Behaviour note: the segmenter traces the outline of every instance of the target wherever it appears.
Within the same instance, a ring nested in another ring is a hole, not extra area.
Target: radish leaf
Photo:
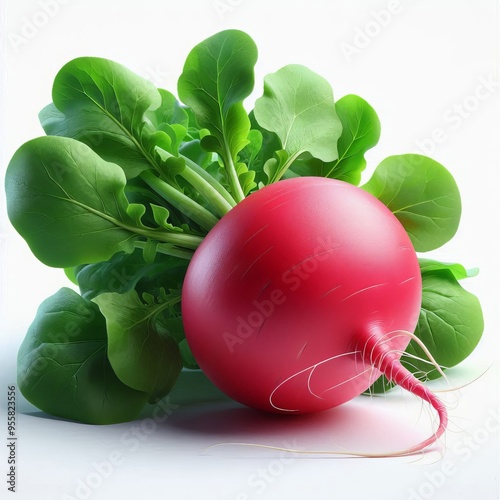
[[[446,263],[437,261],[431,259],[419,258],[420,269],[422,274],[440,271],[448,271],[452,273],[456,280],[464,279],[470,277],[474,277],[478,275],[479,269],[478,268],[466,269],[463,265],[456,263]]]
[[[108,424],[132,420],[138,417],[141,410],[147,401],[147,394],[130,388],[119,380],[112,369],[107,356],[107,341],[105,320],[96,305],[82,298],[75,292],[67,288],[63,288],[41,304],[20,348],[18,356],[18,385],[25,398],[43,411],[56,416],[93,424]]]
[[[424,272],[422,277],[423,285],[422,307],[418,324],[415,333],[431,351],[438,363],[445,368],[449,368],[458,364],[471,354],[477,345],[482,335],[484,326],[482,311],[477,297],[463,288],[458,282],[450,271]],[[431,379],[439,377],[439,373],[428,364],[410,358],[407,362],[426,374],[426,378]],[[417,345],[411,344],[406,352],[425,359],[425,355]]]
[[[155,109],[146,111],[146,117],[150,119],[154,127],[158,128],[163,124],[178,124],[188,130],[189,126],[189,116],[187,111],[177,100],[173,94],[163,89],[157,89],[161,97],[161,105]]]
[[[201,197],[222,217],[231,207],[232,199],[225,189],[212,179],[197,164],[178,170],[184,159],[178,153],[184,139],[192,140],[188,133],[190,126],[190,115],[168,91],[156,89],[154,85],[119,64],[102,58],[82,57],[69,62],[57,73],[53,87],[53,103],[40,112],[40,119],[47,134],[73,138],[85,143],[103,158],[120,165],[129,179],[135,178],[145,170],[156,170],[173,188],[162,194],[167,202],[179,208],[183,206],[184,198],[179,201],[178,193]],[[178,173],[188,181],[189,187],[180,188],[173,178]],[[171,157],[166,159],[158,155],[159,147]],[[191,212],[197,222],[196,206],[191,203],[196,209]],[[176,165],[176,172],[170,172],[172,165]]]
[[[374,109],[361,97],[354,95],[346,95],[336,102],[335,108],[342,125],[342,133],[337,143],[339,159],[329,162],[324,162],[317,158],[301,159],[293,164],[287,177],[311,175],[339,179],[358,186],[361,179],[361,173],[366,167],[365,153],[377,144],[380,136],[380,122]]]
[[[414,333],[426,346],[436,361],[444,369],[456,366],[471,354],[479,342],[483,333],[484,325],[482,310],[479,301],[475,295],[465,290],[457,281],[458,277],[464,278],[469,276],[461,264],[446,264],[421,258],[420,262],[422,275],[422,305],[417,326]],[[437,370],[429,363],[426,355],[415,342],[411,340],[405,352],[410,356],[403,355],[401,359],[402,364],[418,378],[423,381],[435,379],[441,376]],[[384,392],[394,386],[382,375],[368,391],[372,393]]]
[[[152,168],[148,157],[149,153],[144,142],[144,115],[146,111],[160,107],[162,100],[161,95],[153,84],[118,63],[105,59],[93,57],[81,57],[68,62],[55,77],[52,93],[53,103],[42,110],[40,120],[47,135],[56,135],[74,138],[89,145],[106,160],[119,163],[126,173],[128,178],[138,175],[142,170]]]
[[[337,141],[341,135],[342,127],[336,112],[331,86],[324,78],[302,65],[287,65],[275,73],[267,75],[264,80],[264,95],[256,100],[254,112],[256,120],[264,129],[276,133],[281,142],[282,149],[286,151],[289,158],[284,165],[279,165],[269,183],[275,182],[281,178],[289,166],[302,154],[308,152],[314,157],[326,162],[332,161],[338,158]]]
[[[178,81],[178,93],[181,100],[192,109],[200,126],[208,129],[211,135],[203,137],[201,144],[206,150],[218,153],[223,163],[232,194],[237,201],[241,201],[246,193],[253,187],[253,172],[249,172],[245,165],[238,162],[238,154],[248,143],[247,139],[250,129],[250,122],[242,101],[252,93],[254,82],[254,66],[257,60],[257,49],[252,39],[246,34],[237,30],[225,30],[205,40],[193,48],[187,58],[181,75]]]
[[[154,303],[144,304],[134,289],[123,294],[113,293],[105,293],[94,298],[106,320],[108,336],[108,356],[114,371],[122,382],[132,388],[147,393],[151,403],[159,400],[169,392],[176,380],[182,368],[182,358],[177,343],[168,333],[162,329],[156,320],[157,316],[174,303],[179,302],[180,296],[175,296],[163,303],[158,304]]]
[[[241,159],[247,163],[249,167],[255,172],[255,182],[261,187],[268,184],[269,180],[268,176],[264,171],[264,166],[269,159],[273,158],[274,154],[281,149],[281,143],[279,138],[276,134],[265,129],[256,121],[254,111],[251,111],[249,115],[252,129],[249,134],[248,138],[250,142],[242,151],[240,155]],[[255,150],[257,146],[260,148],[257,152]]]
[[[161,286],[167,289],[177,288],[182,282],[188,264],[188,260],[166,255],[157,254],[154,263],[146,264],[140,249],[136,249],[131,255],[121,252],[113,256],[107,261],[76,267],[76,278],[81,293],[84,298],[91,299],[101,294],[113,292],[124,293],[134,289],[141,290],[146,287],[150,291]],[[148,279],[161,276],[160,286],[154,286]],[[142,282],[147,282],[147,287],[143,286]]]
[[[380,163],[367,183],[361,187],[378,198],[395,214],[408,233],[416,251],[424,252],[438,248],[450,240],[457,231],[461,214],[461,201],[459,191],[455,181],[449,171],[436,161],[421,155],[407,154],[388,157]]]
[[[6,188],[9,193],[8,211],[11,222],[20,234],[25,238],[34,254],[47,265],[57,267],[66,267],[103,261],[120,251],[132,252],[138,239],[150,238],[167,243],[192,244],[195,249],[201,240],[197,237],[161,228],[148,228],[140,221],[146,210],[143,205],[129,203],[124,192],[126,181],[125,174],[119,166],[105,161],[83,143],[67,138],[51,136],[34,139],[26,143],[16,152],[9,165],[6,178]]]

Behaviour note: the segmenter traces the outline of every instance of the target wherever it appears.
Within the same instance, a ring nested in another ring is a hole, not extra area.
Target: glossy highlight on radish
[[[182,294],[182,309],[186,338],[197,362],[213,383],[232,398],[248,406],[273,412],[297,414],[321,411],[341,404],[361,394],[382,374],[402,387],[430,403],[438,412],[440,424],[434,435],[406,452],[415,452],[431,444],[444,432],[447,422],[446,410],[442,403],[401,364],[399,358],[411,339],[420,311],[422,287],[417,257],[407,233],[392,212],[372,195],[353,185],[337,180],[312,177],[303,177],[281,181],[255,192],[235,207],[217,223],[196,251],[187,271]]]

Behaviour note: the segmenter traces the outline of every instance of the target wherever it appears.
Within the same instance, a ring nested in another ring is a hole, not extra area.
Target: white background
[[[443,394],[450,411],[450,427],[438,451],[420,457],[371,460],[283,455],[277,451],[228,446],[202,451],[212,444],[231,441],[297,446],[303,449],[342,449],[362,451],[391,451],[410,446],[431,433],[435,418],[426,406],[397,390],[384,398],[361,398],[320,415],[285,420],[251,411],[222,398],[217,401],[180,404],[163,422],[147,419],[130,424],[96,427],[54,420],[43,415],[18,395],[18,499],[111,498],[131,499],[156,496],[230,500],[282,498],[417,500],[421,498],[497,500],[500,496],[498,367],[495,363],[499,347],[498,264],[500,138],[498,69],[499,3],[493,0],[458,1],[406,0],[340,1],[200,0],[182,1],[150,0],[2,0],[2,47],[1,176],[11,156],[24,141],[43,134],[36,113],[49,102],[53,78],[62,65],[76,56],[92,55],[114,59],[172,92],[188,51],[201,40],[225,28],[242,28],[254,38],[261,52],[256,69],[256,90],[247,107],[262,91],[262,77],[288,63],[301,63],[324,75],[332,84],[336,98],[355,92],[372,104],[382,121],[382,139],[369,154],[365,179],[382,158],[391,154],[424,151],[450,169],[458,183],[463,197],[463,219],[456,238],[431,256],[482,269],[479,276],[463,284],[482,301],[486,324],[483,340],[474,355],[449,374],[453,387],[471,381],[493,365],[480,379],[458,392]],[[5,429],[6,387],[16,381],[15,359],[18,347],[40,301],[68,283],[61,271],[42,266],[7,222],[3,191],[0,195],[1,307],[0,391],[1,425]],[[0,495],[8,499],[5,478],[7,455],[0,445]],[[439,143],[429,141],[436,129],[441,129]]]

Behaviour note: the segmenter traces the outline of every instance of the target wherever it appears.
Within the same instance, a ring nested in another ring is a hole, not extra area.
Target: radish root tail
[[[441,368],[432,356],[424,344],[416,336],[409,332],[403,331],[397,331],[387,335],[375,334],[368,339],[364,352],[367,361],[371,363],[391,381],[430,404],[436,410],[439,420],[438,427],[432,436],[403,452],[390,455],[410,455],[420,451],[434,444],[444,433],[448,424],[448,417],[447,410],[443,402],[407,369],[401,363],[399,354],[390,348],[387,341],[387,336],[395,333],[399,333],[409,337],[413,340],[415,340],[429,358],[439,373],[445,376]]]
[[[344,355],[359,355],[365,365],[369,365],[384,374],[389,381],[391,381],[430,404],[436,411],[439,418],[439,424],[432,436],[409,448],[393,452],[377,453],[369,453],[345,451],[323,450],[303,450],[255,443],[235,442],[218,443],[208,447],[205,451],[222,446],[239,446],[265,449],[291,453],[298,455],[319,455],[344,456],[362,458],[389,458],[415,455],[432,445],[444,434],[448,424],[448,417],[447,410],[443,402],[407,369],[400,363],[401,351],[391,348],[390,344],[393,339],[403,336],[409,337],[417,343],[428,357],[431,363],[441,375],[445,376],[442,369],[432,356],[424,344],[413,334],[407,331],[397,330],[387,334],[375,333],[368,338],[363,349],[330,358],[307,368],[283,381],[273,392],[270,397],[270,404],[275,408],[279,408],[272,403],[273,395],[280,386],[299,374],[311,370],[310,377],[318,365]]]

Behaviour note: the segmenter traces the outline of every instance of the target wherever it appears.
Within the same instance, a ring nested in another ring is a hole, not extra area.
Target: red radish
[[[183,287],[182,308],[186,336],[195,358],[206,375],[227,395],[248,406],[281,413],[303,413],[320,411],[339,405],[361,394],[383,373],[391,380],[432,404],[440,415],[440,426],[434,436],[406,452],[414,452],[434,442],[444,431],[447,421],[446,409],[436,397],[400,364],[399,358],[409,342],[417,322],[421,303],[421,278],[417,257],[410,240],[402,225],[384,204],[362,189],[341,181],[312,177],[301,177],[278,182],[251,194],[220,220],[198,248],[189,266]]]

